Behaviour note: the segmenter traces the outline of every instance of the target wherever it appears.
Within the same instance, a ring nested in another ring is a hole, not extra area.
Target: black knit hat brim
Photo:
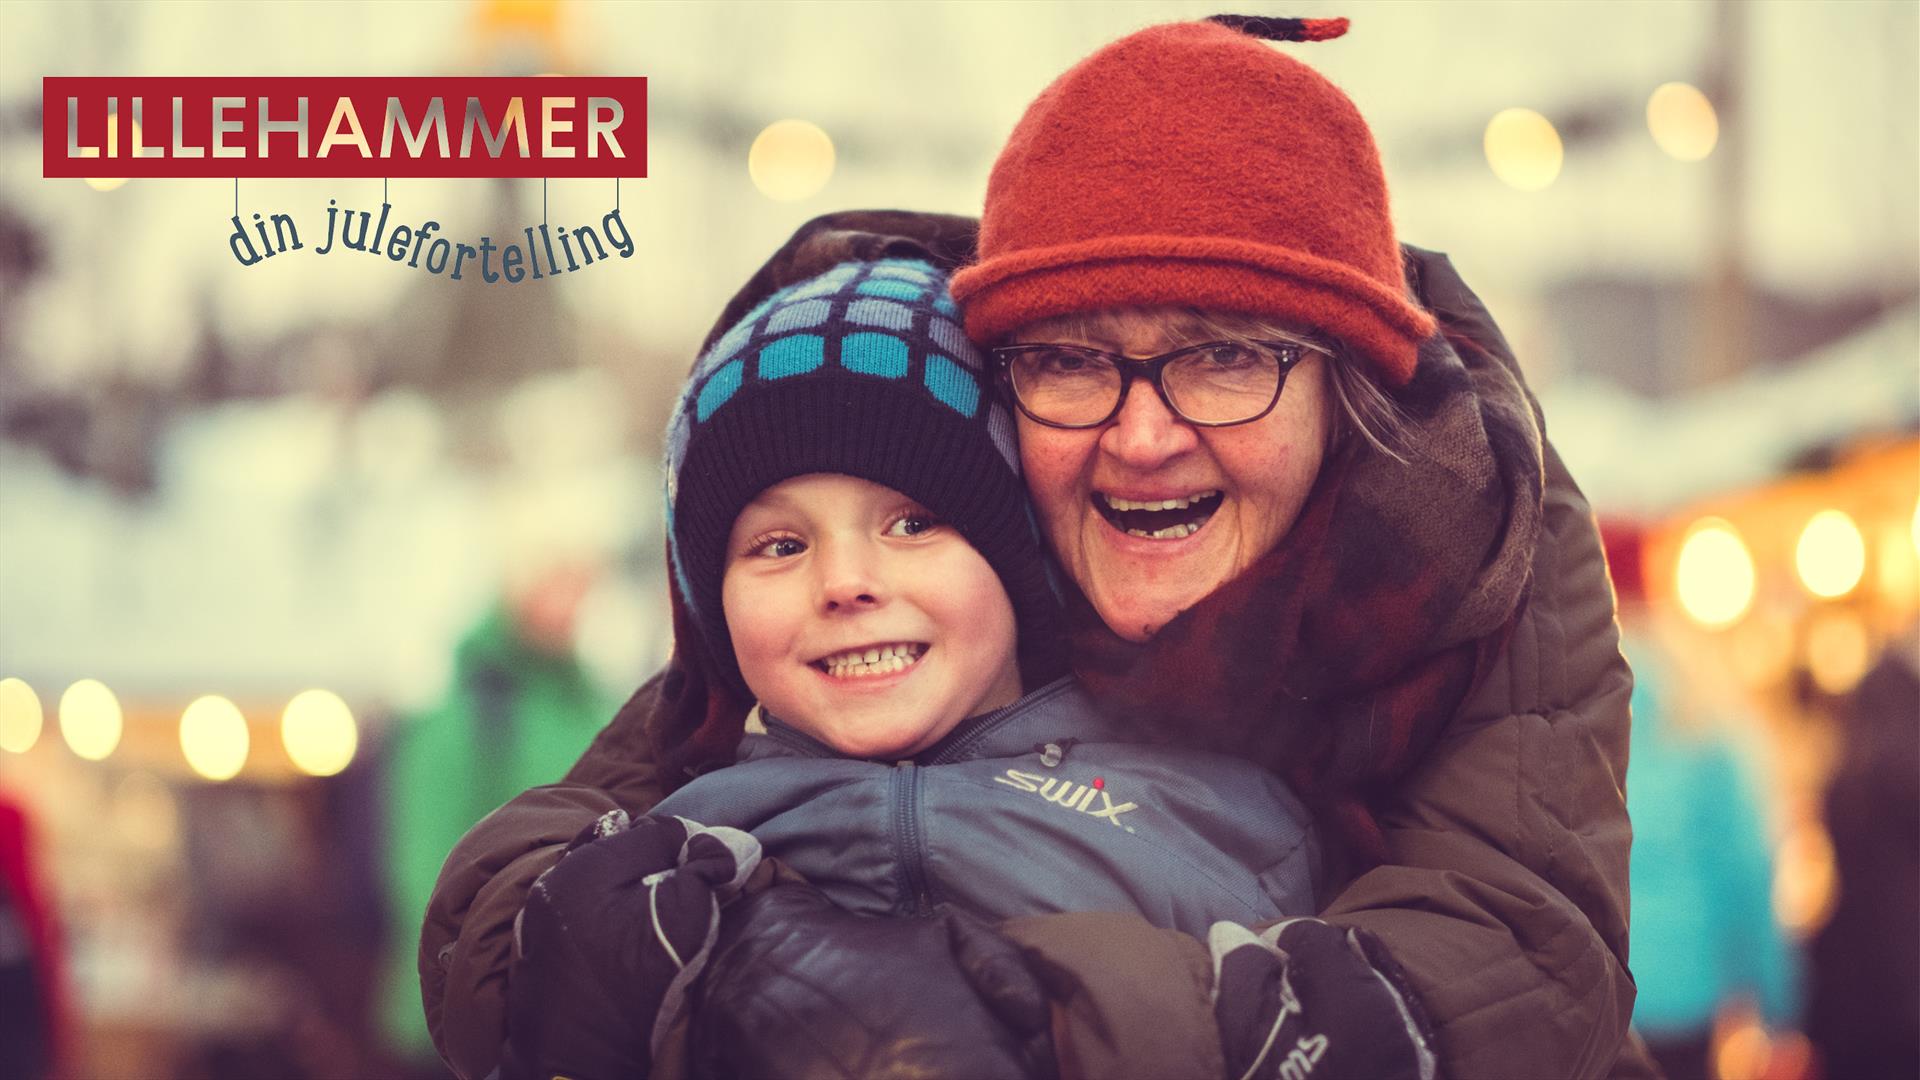
[[[1049,583],[1022,484],[984,430],[984,419],[934,405],[923,390],[902,380],[794,377],[745,388],[701,425],[680,471],[673,521],[696,616],[724,679],[745,691],[725,622],[721,598],[727,539],[741,510],[767,488],[794,477],[817,473],[846,474],[896,490],[954,527],[989,563],[1006,589],[1016,615],[1022,676],[1028,687],[1044,683],[1064,672],[1064,624]]]

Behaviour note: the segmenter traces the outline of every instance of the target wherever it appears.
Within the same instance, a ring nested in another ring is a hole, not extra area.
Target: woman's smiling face
[[[1151,387],[1135,382],[1115,419],[1098,428],[1070,430],[1044,426],[1022,415],[1019,420],[1020,450],[1027,483],[1049,545],[1108,626],[1126,640],[1145,641],[1178,614],[1251,566],[1287,536],[1319,472],[1333,426],[1325,360],[1311,353],[1288,375],[1277,407],[1261,419],[1232,427],[1198,428],[1174,416]],[[1134,357],[1146,357],[1220,337],[1216,327],[1236,321],[1224,315],[1202,321],[1180,308],[1118,310],[1033,324],[1011,335],[1007,343],[1077,344]],[[1144,511],[1139,505],[1171,501],[1175,507]]]

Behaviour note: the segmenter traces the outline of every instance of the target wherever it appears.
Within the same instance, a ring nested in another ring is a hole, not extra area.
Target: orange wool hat
[[[1174,305],[1284,320],[1338,339],[1388,385],[1403,385],[1413,374],[1418,345],[1437,325],[1407,294],[1379,155],[1370,131],[1347,95],[1306,65],[1260,39],[1318,40],[1343,34],[1347,20],[1225,19],[1154,26],[1104,47],[1059,77],[1027,110],[992,170],[981,225],[978,262],[952,277],[951,294],[965,306],[966,330],[982,343],[1044,318],[1111,308]]]

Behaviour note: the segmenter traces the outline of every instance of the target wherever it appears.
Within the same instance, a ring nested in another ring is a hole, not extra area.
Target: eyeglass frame
[[[1089,430],[1111,423],[1125,405],[1134,381],[1142,378],[1150,384],[1171,415],[1195,427],[1216,428],[1237,426],[1264,419],[1278,404],[1291,371],[1313,353],[1333,360],[1334,350],[1313,342],[1273,339],[1246,339],[1238,341],[1218,340],[1188,346],[1151,357],[1137,358],[1088,346],[1062,343],[1021,343],[990,348],[997,375],[1017,410],[1035,423],[1062,430]],[[1173,401],[1163,384],[1163,371],[1170,362],[1193,353],[1222,346],[1243,347],[1249,343],[1273,350],[1281,361],[1273,397],[1263,409],[1247,418],[1224,421],[1204,421],[1187,416]],[[1122,380],[1113,409],[1100,420],[1082,424],[1069,424],[1048,420],[1034,413],[1021,398],[1012,375],[1013,358],[1020,352],[1041,349],[1064,349],[1106,359],[1114,365]]]

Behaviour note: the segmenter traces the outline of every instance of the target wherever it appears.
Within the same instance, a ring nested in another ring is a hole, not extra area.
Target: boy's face
[[[852,757],[908,758],[934,744],[967,717],[1011,703],[1019,694],[1014,611],[991,565],[957,532],[893,489],[841,474],[809,474],[767,488],[738,515],[728,539],[722,601],[739,667],[750,689],[771,714]]]

